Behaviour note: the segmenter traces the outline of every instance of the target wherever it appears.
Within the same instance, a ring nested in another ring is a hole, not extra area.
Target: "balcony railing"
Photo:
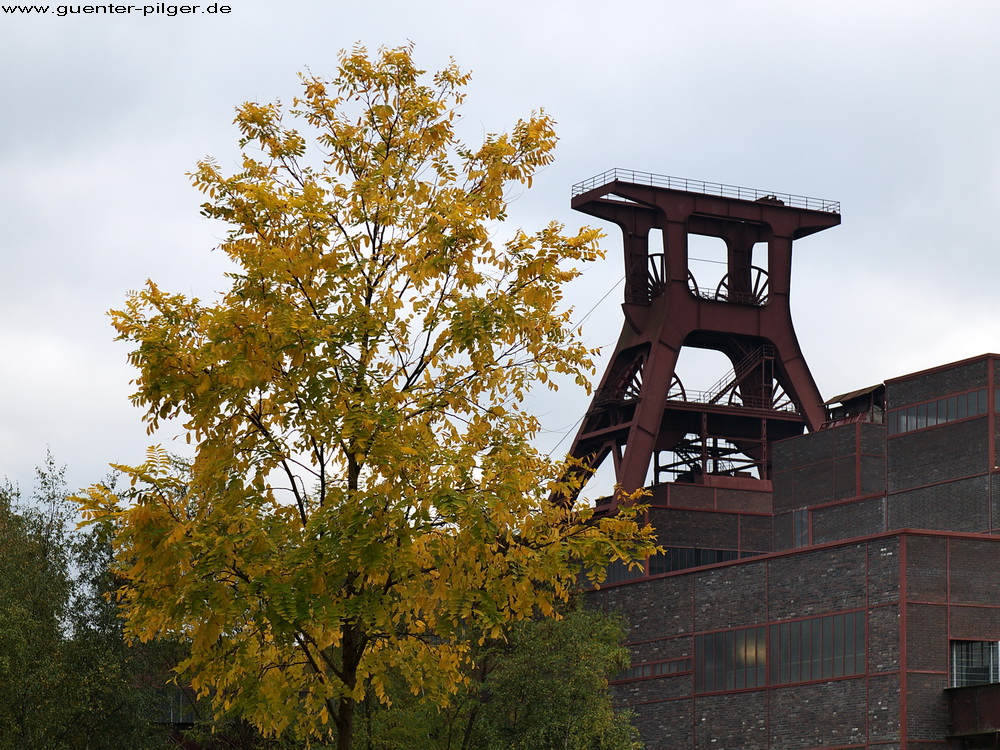
[[[572,195],[576,196],[615,181],[644,185],[701,194],[751,201],[757,201],[803,209],[836,214],[840,213],[840,202],[791,194],[662,175],[626,169],[614,168],[572,186]]]

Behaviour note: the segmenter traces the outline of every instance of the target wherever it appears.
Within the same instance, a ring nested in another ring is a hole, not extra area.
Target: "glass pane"
[[[735,652],[736,656],[735,679],[735,689],[741,689],[746,687],[747,655],[747,648],[746,639],[747,631],[740,630],[735,632]]]
[[[696,636],[694,640],[694,655],[695,663],[694,678],[695,692],[705,692],[705,679],[707,664],[705,649],[706,638],[703,636]]]
[[[833,619],[830,615],[822,618],[823,637],[822,642],[823,651],[822,674],[822,678],[828,678],[833,676]]]
[[[801,678],[804,682],[812,679],[811,658],[812,660],[812,627],[814,620],[806,620],[801,622],[800,626],[801,630]]]
[[[927,405],[927,427],[935,426],[937,423],[937,402],[932,402]]]
[[[954,396],[947,399],[948,407],[947,406],[948,421],[954,421],[957,417],[957,397]]]
[[[985,389],[981,389],[978,393],[978,409],[977,414],[981,414],[980,415],[988,413],[988,406],[986,396],[987,393]]]
[[[800,645],[800,622],[794,622],[790,624],[790,637],[789,650],[790,660],[789,679],[792,683],[800,681],[801,666]]]
[[[793,513],[793,546],[797,548],[808,545],[808,510],[795,510]]]
[[[953,686],[984,684],[996,681],[998,674],[998,642],[986,641],[976,642],[952,642],[952,680]]]
[[[812,621],[812,639],[811,654],[812,662],[811,679],[816,680],[821,679],[822,675],[821,658],[822,654],[821,647],[822,643],[821,632],[821,626],[822,622],[820,618],[814,618]]]
[[[917,407],[914,406],[907,409],[906,417],[907,425],[906,429],[909,431],[916,429],[917,421]]]
[[[862,674],[866,672],[866,660],[865,613],[861,612],[856,619],[855,628],[855,639],[856,649],[855,656],[855,674]]]
[[[989,644],[990,648],[989,665],[990,663],[990,683],[996,683],[1000,678],[1000,657],[1000,643],[996,642],[992,642]]]
[[[769,641],[769,662],[770,666],[769,675],[770,684],[774,685],[779,684],[779,660],[778,656],[779,652],[778,644],[779,626],[773,625],[770,626]]]
[[[947,399],[940,399],[937,403],[937,423],[942,424],[947,422]]]
[[[713,690],[722,690],[725,684],[725,661],[724,657],[725,651],[725,633],[716,633],[713,638],[714,660],[715,671],[713,682]]]
[[[962,419],[966,418],[967,414],[967,399],[965,395],[958,397],[957,419]]]
[[[843,676],[844,672],[843,668],[844,656],[844,615],[835,615],[833,618],[833,634],[834,638],[833,653],[833,676],[838,677]]]
[[[736,662],[735,639],[735,631],[730,631],[725,634],[725,689],[730,690],[734,689],[735,685]]]
[[[757,679],[756,686],[763,687],[766,683],[766,669],[767,659],[766,630],[764,626],[761,626],[756,629],[757,633],[757,648],[756,652],[757,672]]]
[[[922,404],[917,406],[916,419],[916,428],[921,429],[927,426],[927,404]]]
[[[856,613],[845,614],[844,635],[844,675],[856,674],[855,661],[855,621],[859,615]]]
[[[780,666],[780,682],[783,684],[789,683],[790,663],[789,645],[790,641],[789,623],[784,623],[780,625],[780,650],[779,654]]]

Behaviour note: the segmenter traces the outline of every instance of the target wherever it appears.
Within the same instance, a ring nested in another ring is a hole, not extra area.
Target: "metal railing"
[[[678,395],[668,395],[667,402],[683,402],[701,404],[712,404],[718,402],[720,393],[713,391],[704,391],[685,389],[685,398]],[[788,413],[798,413],[798,407],[793,403],[789,403],[773,405],[762,403],[756,405],[743,403],[742,398],[739,398],[739,403],[731,404],[736,407],[766,409],[774,411]]]
[[[763,306],[767,299],[761,300],[760,295],[756,295],[752,293],[747,293],[724,291],[717,289],[689,286],[689,290],[697,297],[711,301],[727,302],[737,304],[751,306]]]
[[[743,200],[773,203],[803,209],[836,214],[840,213],[840,202],[791,194],[662,175],[626,169],[615,168],[572,186],[572,195],[576,196],[615,181],[630,183]]]

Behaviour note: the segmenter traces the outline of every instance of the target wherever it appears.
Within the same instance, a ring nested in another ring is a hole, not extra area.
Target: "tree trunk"
[[[338,711],[339,717],[337,724],[337,750],[352,750],[353,742],[353,734],[356,703],[352,698],[344,698],[339,699]]]

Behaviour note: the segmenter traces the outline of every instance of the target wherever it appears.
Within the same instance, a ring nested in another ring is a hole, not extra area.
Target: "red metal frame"
[[[654,453],[674,456],[659,468],[676,480],[732,487],[749,487],[770,477],[770,446],[774,441],[819,428],[826,417],[823,401],[805,362],[792,325],[789,303],[792,241],[840,224],[839,205],[830,202],[614,169],[574,188],[572,208],[617,224],[623,231],[626,274],[624,312],[626,320],[614,354],[569,452],[582,463],[583,471],[594,470],[610,455],[614,462],[617,483],[628,493],[644,486]],[[684,346],[720,351],[733,363],[733,372],[713,392],[689,399],[675,372],[678,354]],[[721,238],[727,245],[727,273],[714,292],[699,290],[688,267],[688,236],[692,234]],[[757,242],[767,242],[767,272],[753,265],[752,250]],[[653,252],[648,241],[652,229],[662,229],[664,252]]]

